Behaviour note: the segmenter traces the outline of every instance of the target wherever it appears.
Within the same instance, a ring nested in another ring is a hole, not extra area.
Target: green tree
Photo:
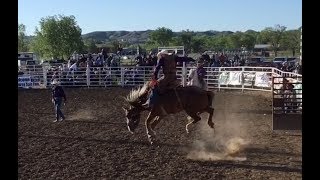
[[[193,31],[189,31],[188,29],[185,31],[183,30],[180,36],[181,42],[182,44],[179,45],[183,45],[186,52],[186,53],[190,53],[192,44],[194,42],[192,42],[194,34],[194,32]]]
[[[39,54],[45,57],[49,57],[58,58],[68,57],[75,51],[82,52],[84,48],[84,44],[81,37],[81,29],[77,24],[74,16],[66,16],[60,15],[58,16],[51,16],[44,18],[40,19],[40,30],[36,29],[36,37],[33,43],[33,49]]]
[[[84,40],[85,50],[89,53],[94,53],[98,52],[98,47],[96,46],[96,42],[91,38],[89,39]]]
[[[116,53],[118,49],[121,45],[119,41],[115,40],[114,39],[111,43],[111,51],[115,53]]]
[[[286,31],[284,34],[284,36],[281,43],[283,48],[290,50],[292,52],[292,56],[295,56],[297,51],[299,51],[300,47],[301,35],[301,29],[296,29],[298,30],[294,30]]]
[[[275,54],[276,57],[279,50],[281,45],[280,43],[284,35],[286,28],[287,27],[279,25],[275,25],[275,27],[274,28],[270,27],[265,28],[260,34],[261,36],[261,41],[267,42],[270,43]]]
[[[61,39],[60,37],[62,44],[62,55],[67,57],[71,55],[74,51],[81,52],[84,50],[84,46],[81,35],[82,31],[80,27],[78,26],[74,16],[64,16],[60,15],[59,18],[58,23]]]
[[[193,53],[200,53],[204,52],[206,48],[205,47],[205,41],[206,37],[197,36],[193,36],[195,37],[192,37],[191,45],[191,49]]]
[[[256,36],[253,34],[247,33],[243,33],[240,39],[240,41],[241,45],[245,47],[246,49],[251,50],[253,49],[256,41]]]
[[[225,50],[228,46],[228,40],[227,36],[223,35],[220,35],[216,36],[212,38],[210,43],[214,50],[216,51],[220,51]]]
[[[150,44],[155,44],[161,46],[168,46],[172,40],[173,34],[172,30],[164,27],[161,27],[150,33],[150,40],[152,43]]]
[[[169,45],[170,46],[181,46],[183,44],[182,41],[181,37],[179,36],[175,36],[177,37],[173,37],[170,42]]]
[[[32,42],[31,40],[30,47],[31,45],[31,51],[36,52],[39,56],[40,57],[51,57],[46,54],[46,53],[50,51],[48,48],[47,50],[48,46],[42,46],[45,44],[44,39],[42,36],[42,34],[40,34],[34,38]]]
[[[21,52],[25,52],[29,50],[28,45],[26,38],[25,32],[26,30],[26,28],[24,24],[18,24],[18,51]]]
[[[236,33],[229,35],[227,38],[230,49],[237,49],[241,48],[242,44],[241,39],[242,33],[240,32],[236,32]]]

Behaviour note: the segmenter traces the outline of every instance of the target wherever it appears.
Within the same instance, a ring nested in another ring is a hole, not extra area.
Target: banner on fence
[[[243,78],[243,82],[245,86],[252,86],[254,82],[255,76],[255,72],[244,72],[243,74],[242,72]]]
[[[267,73],[263,72],[222,72],[219,77],[219,81],[220,85],[242,85],[242,83],[247,86],[251,86],[253,85],[259,87],[271,87],[270,77],[269,77]]]
[[[228,85],[229,73],[230,72],[222,72],[219,76],[219,84],[222,85]]]
[[[255,77],[255,81],[254,86],[261,87],[271,87],[272,82],[270,81],[270,77],[267,73],[263,72],[256,72]]]
[[[228,83],[227,81],[228,85],[242,85],[242,72],[230,72],[229,74]]]
[[[38,86],[40,86],[40,79],[38,78],[34,78],[31,76],[18,76],[18,87],[25,88],[33,87]]]

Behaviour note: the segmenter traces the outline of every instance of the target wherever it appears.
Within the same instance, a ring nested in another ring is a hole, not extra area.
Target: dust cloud
[[[215,124],[215,131],[208,126],[206,121],[207,117],[203,117],[199,124],[200,128],[200,138],[197,138],[192,145],[187,155],[187,159],[195,160],[210,161],[219,161],[223,160],[232,161],[243,161],[247,160],[247,159],[244,153],[245,148],[250,144],[246,128],[247,126],[242,122],[235,117],[234,118],[232,113],[226,115],[222,115],[225,117],[220,117],[219,121],[216,119],[214,120]]]
[[[94,116],[92,112],[92,110],[88,109],[80,109],[70,115],[68,115],[67,119],[70,120],[91,120],[95,117]]]

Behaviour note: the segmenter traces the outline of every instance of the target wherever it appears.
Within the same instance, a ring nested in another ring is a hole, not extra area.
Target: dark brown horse
[[[194,120],[186,125],[186,130],[188,134],[188,126],[197,122],[201,120],[200,114],[203,112],[209,113],[208,124],[211,128],[214,128],[214,124],[212,120],[214,110],[211,106],[214,98],[214,93],[210,91],[206,91],[198,87],[194,86],[178,87],[174,89],[168,90],[163,94],[159,96],[158,100],[154,104],[151,109],[145,109],[142,105],[148,99],[150,87],[149,82],[147,82],[141,87],[137,89],[133,89],[126,98],[126,101],[129,103],[130,107],[128,108],[123,107],[126,115],[127,121],[128,130],[133,133],[133,132],[138,125],[140,120],[140,115],[142,111],[146,110],[150,112],[145,122],[146,130],[148,138],[151,144],[153,143],[153,139],[155,135],[154,129],[159,122],[164,117],[169,114],[174,114],[183,110]]]

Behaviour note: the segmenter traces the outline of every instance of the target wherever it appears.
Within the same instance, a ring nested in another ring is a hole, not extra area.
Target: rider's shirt
[[[175,56],[173,55],[169,56],[164,57],[166,58],[163,57],[158,60],[157,65],[155,69],[154,75],[157,79],[158,73],[161,67],[163,68],[163,74],[166,75],[170,75],[174,74],[175,75],[177,70],[176,69],[176,63]]]

